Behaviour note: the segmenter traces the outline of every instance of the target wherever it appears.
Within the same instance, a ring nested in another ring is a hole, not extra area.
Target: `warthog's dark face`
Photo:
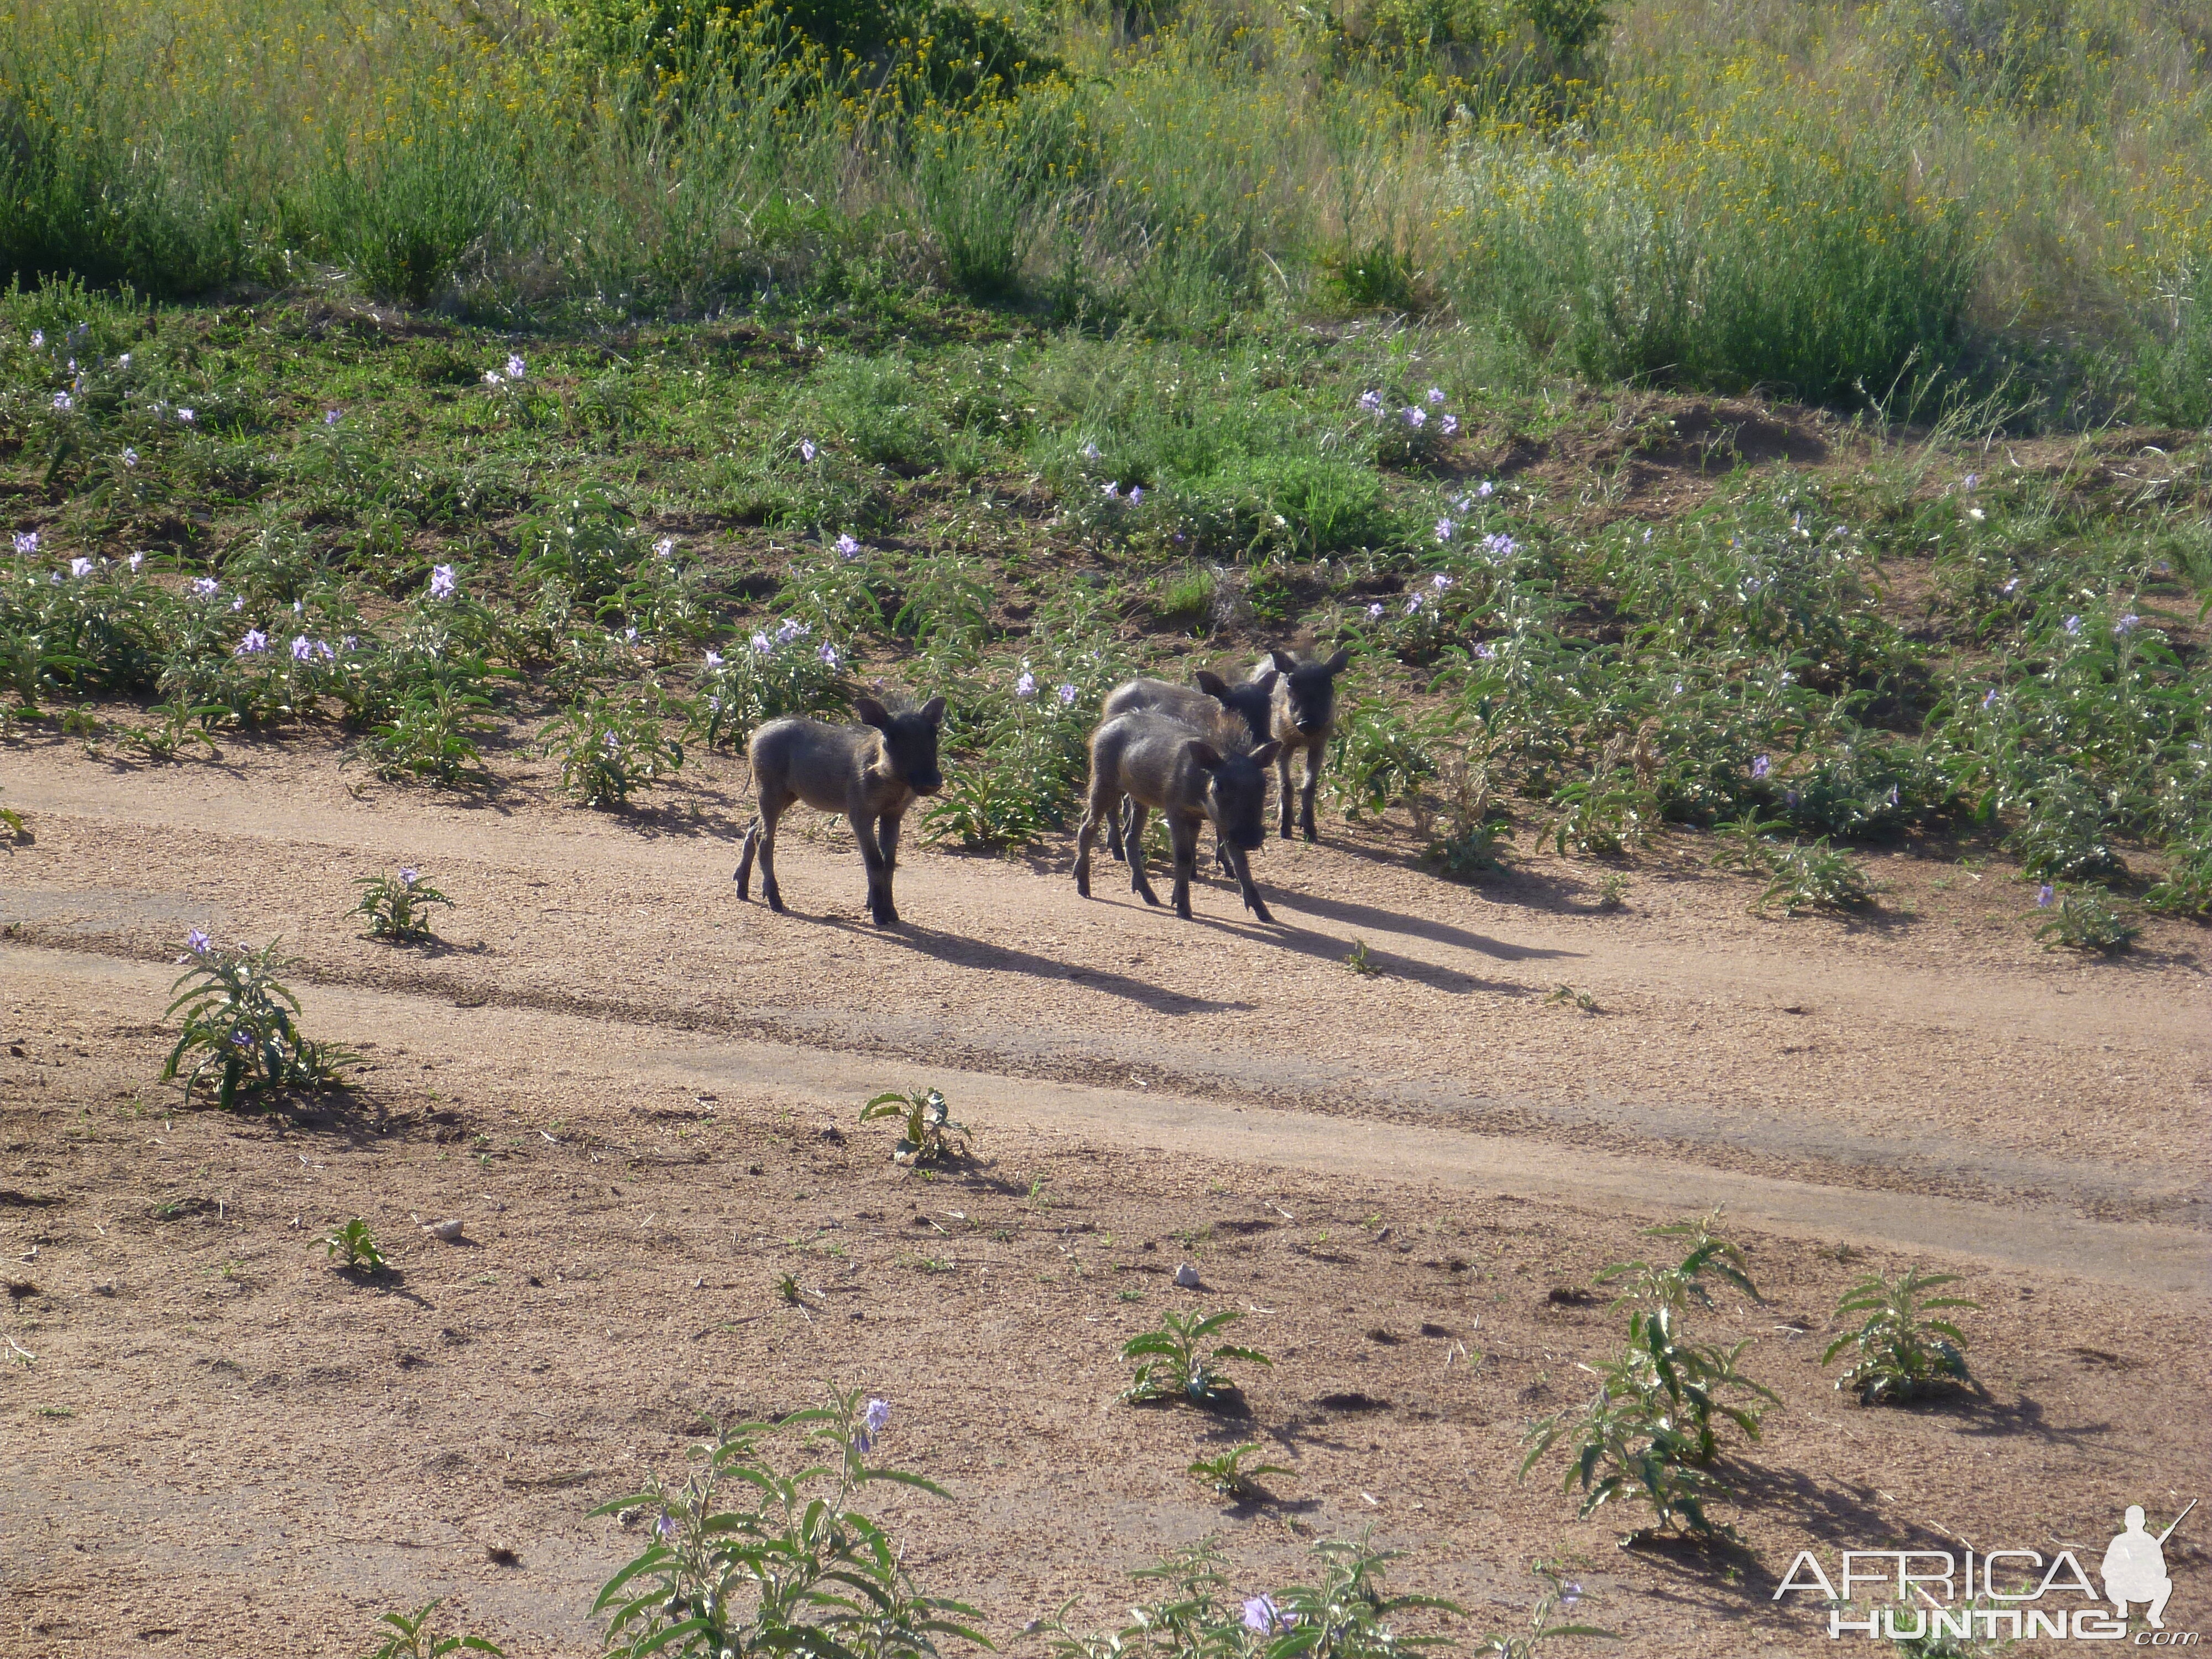
[[[934,795],[941,789],[945,780],[939,763],[939,739],[945,700],[934,696],[919,709],[891,714],[872,699],[860,699],[854,706],[863,722],[882,732],[884,748],[891,772],[921,796]]]
[[[1224,757],[1200,741],[1193,744],[1193,757],[1207,774],[1206,808],[1221,838],[1247,853],[1258,848],[1264,843],[1267,769],[1279,746],[1271,740],[1248,754],[1232,754]]]
[[[1300,733],[1310,736],[1328,731],[1334,719],[1336,679],[1348,665],[1348,653],[1340,650],[1324,661],[1301,663],[1283,651],[1272,653],[1277,668],[1284,676],[1291,723]]]
[[[1221,702],[1226,711],[1243,720],[1255,744],[1267,742],[1271,733],[1273,692],[1280,677],[1279,672],[1270,671],[1258,678],[1242,684],[1231,684],[1208,671],[1200,671],[1194,680],[1199,688]]]

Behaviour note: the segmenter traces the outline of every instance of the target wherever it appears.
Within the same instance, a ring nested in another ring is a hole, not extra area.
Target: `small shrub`
[[[2144,893],[2143,902],[2148,910],[2166,915],[2200,918],[2212,913],[2212,824],[2197,826],[2197,845],[2168,848],[2168,872]]]
[[[1808,846],[1796,843],[1769,851],[1769,884],[1747,908],[1755,915],[1778,902],[1785,915],[1794,915],[1799,908],[1844,909],[1867,904],[1871,897],[1863,872],[1842,852],[1832,848],[1826,836]]]
[[[1213,1457],[1194,1460],[1187,1468],[1202,1486],[1225,1498],[1242,1503],[1252,1501],[1265,1495],[1255,1483],[1264,1475],[1293,1474],[1288,1467],[1263,1463],[1246,1467],[1245,1459],[1258,1449],[1256,1443],[1243,1443]]]
[[[375,1274],[384,1272],[388,1263],[364,1219],[356,1217],[314,1242],[325,1246],[327,1255],[343,1270]]]
[[[1647,1230],[1645,1237],[1687,1238],[1690,1248],[1678,1264],[1660,1267],[1642,1260],[1610,1266],[1598,1276],[1598,1283],[1621,1282],[1628,1287],[1613,1305],[1632,1304],[1626,1344],[1611,1361],[1590,1370],[1599,1381],[1596,1392],[1579,1413],[1558,1413],[1531,1425],[1520,1474],[1522,1477],[1562,1438],[1571,1443],[1562,1491],[1583,1488],[1577,1516],[1585,1519],[1613,1498],[1634,1497],[1649,1504],[1661,1529],[1680,1526],[1701,1538],[1733,1535],[1705,1510],[1722,1488],[1707,1468],[1718,1449],[1716,1419],[1731,1423],[1749,1440],[1759,1438],[1759,1401],[1776,1402],[1773,1392],[1741,1375],[1739,1364],[1748,1341],[1726,1350],[1691,1340],[1685,1324],[1690,1304],[1711,1307],[1706,1279],[1716,1278],[1758,1299],[1738,1247],[1715,1232],[1716,1217]]]
[[[186,969],[171,987],[176,994],[164,1017],[185,1012],[183,1030],[161,1072],[162,1081],[174,1080],[188,1056],[198,1056],[185,1080],[186,1097],[211,1067],[217,1071],[217,1102],[223,1109],[234,1108],[243,1097],[279,1089],[320,1090],[343,1086],[339,1069],[355,1058],[348,1051],[303,1040],[293,1023],[301,1008],[297,1000],[275,976],[295,961],[277,958],[276,941],[258,951],[216,946],[204,932],[193,932],[179,962]]]
[[[710,746],[724,739],[742,746],[760,725],[783,716],[840,712],[848,708],[853,693],[847,655],[827,640],[817,641],[811,624],[788,617],[772,633],[759,631],[726,659],[717,652],[708,652],[698,676],[693,726]]]
[[[2036,929],[2036,936],[2046,950],[2066,948],[2111,955],[2127,951],[2141,930],[2104,892],[2093,887],[2058,896],[2049,918]]]
[[[475,740],[485,728],[477,712],[490,708],[489,699],[481,695],[440,684],[412,688],[403,696],[384,720],[374,726],[365,741],[379,775],[390,781],[413,775],[451,787],[472,774],[483,776],[482,756]]]
[[[562,788],[586,806],[625,805],[632,792],[653,786],[683,766],[683,747],[665,736],[656,699],[617,701],[595,694],[578,702],[547,726],[541,737],[541,752],[562,757]]]
[[[1582,1585],[1565,1577],[1565,1570],[1557,1563],[1540,1560],[1531,1568],[1541,1588],[1524,1632],[1513,1635],[1490,1634],[1473,1651],[1475,1659],[1537,1659],[1545,1644],[1556,1639],[1571,1638],[1618,1638],[1617,1634],[1593,1626],[1553,1622],[1562,1611],[1571,1613],[1585,1596]]]
[[[1377,976],[1383,971],[1380,963],[1376,961],[1364,940],[1356,940],[1345,960],[1346,968],[1355,975],[1362,976]]]
[[[1437,775],[1438,763],[1430,739],[1388,705],[1370,702],[1361,706],[1339,724],[1332,739],[1328,773],[1329,787],[1346,817],[1356,820],[1366,812],[1379,816]]]
[[[421,1607],[411,1618],[397,1612],[386,1613],[379,1622],[394,1632],[372,1656],[370,1659],[431,1659],[463,1650],[502,1656],[504,1651],[484,1638],[466,1634],[437,1637],[430,1626],[430,1616],[441,1602],[435,1599]]]
[[[1626,874],[1617,870],[1605,872],[1600,882],[1596,902],[1599,909],[1612,911],[1624,908],[1630,884]]]
[[[659,1513],[645,1548],[605,1583],[592,1611],[609,1617],[605,1651],[622,1659],[711,1659],[727,1653],[882,1656],[884,1659],[934,1659],[939,1637],[953,1637],[989,1650],[991,1644],[963,1621],[976,1616],[965,1604],[922,1593],[902,1564],[902,1553],[883,1525],[852,1506],[866,1486],[888,1481],[944,1498],[943,1490],[918,1474],[869,1465],[866,1459],[889,1422],[890,1407],[855,1389],[775,1423],[745,1422],[731,1426],[694,1454],[698,1468],[679,1487],[655,1481],[644,1491],[602,1505],[592,1513],[609,1516],[637,1505]],[[788,1474],[763,1448],[770,1436],[800,1431],[806,1462]]]
[[[969,1151],[969,1133],[965,1127],[950,1118],[948,1105],[940,1091],[934,1089],[905,1093],[890,1091],[869,1100],[860,1110],[860,1122],[890,1117],[901,1121],[902,1133],[891,1156],[896,1162],[913,1165],[950,1163]]]
[[[423,878],[416,868],[403,866],[395,873],[356,878],[355,884],[362,890],[362,899],[348,915],[367,916],[369,936],[405,943],[425,940],[434,937],[427,908],[433,905],[452,906],[451,899]]]
[[[1929,1296],[1926,1292],[1958,1281],[1958,1274],[1923,1274],[1916,1265],[1894,1284],[1880,1273],[1871,1273],[1850,1288],[1838,1303],[1837,1317],[1865,1315],[1858,1328],[1838,1339],[1822,1354],[1824,1366],[1849,1347],[1856,1351],[1854,1363],[1836,1384],[1837,1389],[1856,1391],[1863,1405],[1903,1403],[1919,1396],[1972,1382],[1964,1356],[1966,1339],[1952,1322],[1925,1316],[1940,1310],[1979,1307],[1968,1297]]]
[[[1565,783],[1554,793],[1550,802],[1557,814],[1547,831],[1561,857],[1571,851],[1583,855],[1614,856],[1644,840],[1657,824],[1661,815],[1657,798],[1627,769],[1620,769],[1602,776]]]
[[[1601,1012],[1595,996],[1587,991],[1561,981],[1545,998],[1546,1006],[1571,1005],[1583,1012],[1595,1013]]]
[[[1232,1310],[1207,1315],[1165,1313],[1161,1328],[1142,1333],[1125,1344],[1121,1352],[1123,1361],[1143,1359],[1123,1399],[1137,1403],[1181,1399],[1202,1407],[1231,1404],[1242,1396],[1225,1372],[1226,1363],[1237,1360],[1269,1367],[1273,1360],[1257,1350],[1223,1344],[1200,1352],[1207,1338],[1243,1316]]]

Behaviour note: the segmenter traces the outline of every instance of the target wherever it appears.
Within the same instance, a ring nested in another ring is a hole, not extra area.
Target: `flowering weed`
[[[211,1068],[216,1073],[217,1103],[229,1109],[247,1097],[279,1090],[319,1090],[342,1087],[341,1068],[355,1058],[350,1052],[304,1040],[293,1024],[301,1009],[297,999],[275,976],[295,962],[277,957],[276,942],[260,949],[222,947],[197,930],[189,937],[167,1017],[184,1013],[183,1029],[161,1071],[162,1081],[174,1080],[192,1057],[184,1084],[187,1096]]]
[[[1205,1348],[1207,1338],[1243,1317],[1234,1310],[1184,1316],[1170,1310],[1164,1315],[1161,1328],[1140,1334],[1122,1346],[1123,1360],[1143,1359],[1122,1398],[1138,1403],[1180,1400],[1205,1407],[1234,1405],[1242,1401],[1241,1392],[1225,1372],[1230,1361],[1272,1365],[1272,1359],[1256,1350],[1226,1344]]]
[[[683,746],[665,736],[658,695],[618,698],[597,694],[581,700],[546,727],[539,740],[542,752],[562,757],[561,787],[584,805],[594,807],[625,805],[635,790],[654,786],[683,766]]]
[[[1836,1340],[1821,1355],[1824,1366],[1848,1347],[1855,1352],[1854,1362],[1835,1385],[1838,1389],[1856,1392],[1863,1404],[1900,1404],[1936,1392],[1972,1384],[1964,1356],[1967,1340],[1949,1319],[1927,1317],[1938,1310],[1978,1308],[1972,1299],[1926,1294],[1958,1280],[1957,1274],[1923,1273],[1917,1265],[1893,1284],[1886,1276],[1872,1273],[1844,1293],[1837,1305],[1837,1318],[1865,1316],[1858,1328]]]
[[[866,1102],[860,1115],[862,1123],[888,1117],[900,1121],[902,1133],[892,1153],[893,1161],[915,1165],[950,1163],[966,1154],[970,1133],[964,1126],[951,1119],[947,1104],[940,1091],[934,1089],[905,1093],[889,1091]]]
[[[453,901],[413,868],[403,866],[395,872],[356,878],[355,884],[362,890],[360,901],[348,915],[366,916],[369,936],[402,943],[417,943],[433,938],[428,908],[434,905],[452,906]]]

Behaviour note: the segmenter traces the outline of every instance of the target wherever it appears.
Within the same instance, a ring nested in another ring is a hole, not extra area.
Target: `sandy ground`
[[[1518,1620],[1531,1559],[1579,1552],[1623,1651],[1680,1656],[1831,1651],[1812,1610],[1767,1599],[1797,1548],[2104,1545],[2130,1501],[2171,1516],[2212,1468],[2204,1316],[2212,1021],[2197,929],[2160,925],[2133,958],[2088,964],[2040,951],[2007,872],[1926,844],[1874,860],[1883,903],[1862,921],[1753,919],[1746,887],[1664,846],[1634,865],[1625,909],[1599,908],[1592,867],[1538,858],[1471,889],[1419,870],[1401,830],[1270,846],[1255,866],[1280,926],[1244,921],[1231,886],[1203,884],[1194,923],[1139,905],[1110,866],[1082,903],[1061,848],[1024,862],[906,853],[896,932],[868,927],[850,839],[801,814],[781,849],[787,916],[738,902],[730,883],[743,778],[721,762],[646,811],[616,817],[559,806],[526,765],[478,803],[378,785],[320,745],[232,745],[220,763],[137,769],[52,744],[0,750],[0,793],[37,835],[0,857],[0,1261],[13,1285],[0,1454],[0,1653],[359,1653],[376,1612],[439,1595],[515,1655],[592,1653],[591,1592],[638,1540],[586,1510],[662,1470],[711,1422],[811,1404],[832,1377],[894,1401],[890,1456],[943,1480],[952,1498],[891,1504],[926,1583],[976,1601],[1002,1647],[1070,1595],[1103,1625],[1130,1601],[1126,1569],[1212,1531],[1255,1584],[1291,1576],[1310,1540],[1365,1528],[1408,1551],[1404,1580],[1466,1602],[1465,1632]],[[1768,1300],[1715,1316],[1785,1400],[1762,1444],[1731,1454],[1741,1555],[1613,1547],[1624,1522],[1578,1522],[1551,1478],[1512,1479],[1525,1422],[1574,1400],[1620,1318],[1571,1296],[1656,1220],[1725,1202]],[[156,1087],[171,958],[191,926],[291,951],[309,1030],[363,1053],[358,1093],[319,1115],[228,1117]],[[1862,1271],[1917,1261],[1968,1274],[1979,1401],[1902,1413],[1848,1405],[1818,1364],[1836,1295]],[[1253,1380],[1248,1423],[1117,1406],[1119,1344],[1170,1306],[1235,1306],[1277,1365]],[[856,1105],[878,1089],[935,1083],[977,1133],[976,1163],[931,1181],[892,1167]],[[344,918],[356,875],[419,863],[459,902],[428,951],[375,945]],[[1247,1437],[1295,1468],[1272,1504],[1224,1510],[1182,1473],[1196,1451]],[[397,1248],[391,1281],[350,1284],[308,1242],[356,1213]],[[2212,1622],[2212,1570],[2184,1526],[2169,1626]],[[471,1244],[435,1245],[415,1222],[462,1215]],[[804,1311],[775,1296],[785,1272],[823,1293]],[[1385,971],[1346,970],[1358,940]]]

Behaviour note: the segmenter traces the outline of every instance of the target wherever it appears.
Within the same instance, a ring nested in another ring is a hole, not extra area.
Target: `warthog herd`
[[[1149,904],[1160,903],[1144,870],[1143,832],[1147,812],[1161,813],[1174,860],[1173,902],[1178,915],[1188,919],[1200,828],[1213,825],[1218,863],[1237,879],[1245,905],[1261,922],[1273,921],[1250,873],[1248,855],[1264,844],[1267,766],[1278,769],[1280,837],[1292,836],[1291,758],[1304,757],[1295,820],[1308,842],[1317,840],[1313,799],[1335,719],[1335,682],[1348,664],[1346,652],[1310,660],[1276,649],[1255,665],[1242,685],[1201,670],[1190,687],[1144,678],[1126,682],[1109,695],[1090,743],[1091,776],[1074,870],[1078,891],[1089,898],[1091,850],[1103,827],[1114,857],[1127,860],[1133,890]],[[795,801],[848,817],[866,870],[870,916],[878,927],[897,923],[892,882],[902,819],[916,798],[936,793],[945,781],[937,755],[944,698],[896,714],[865,696],[854,704],[862,724],[839,726],[805,718],[781,718],[757,729],[748,747],[759,812],[745,831],[735,882],[745,900],[757,855],[763,896],[775,911],[784,908],[774,864],[777,822]]]

